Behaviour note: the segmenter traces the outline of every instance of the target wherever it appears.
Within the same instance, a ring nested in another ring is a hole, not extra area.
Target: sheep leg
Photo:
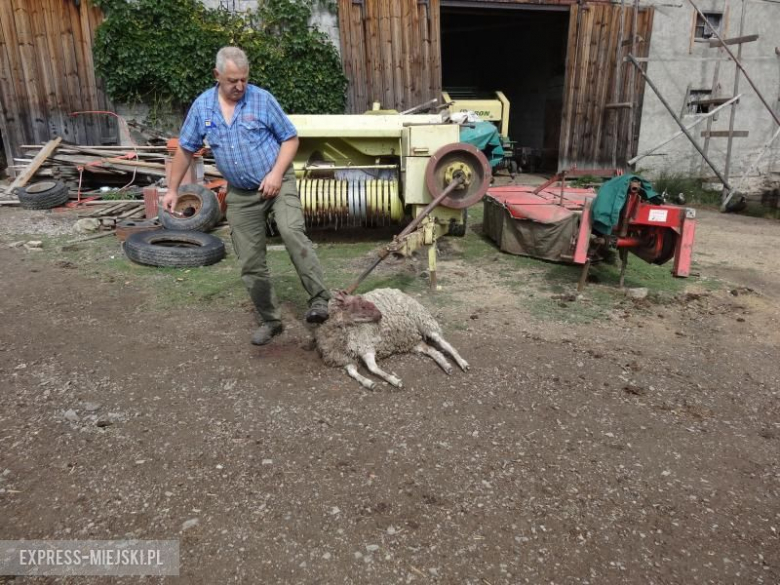
[[[372,351],[361,355],[361,356],[367,367],[372,373],[383,379],[396,388],[402,388],[402,381],[397,377],[384,371],[378,367],[375,359],[375,355]]]
[[[352,364],[348,364],[345,368],[349,376],[358,381],[361,385],[370,390],[372,390],[376,387],[376,383],[370,379],[363,376],[358,372],[356,365]]]
[[[468,371],[470,367],[468,363],[461,357],[455,348],[451,345],[438,333],[433,333],[429,334],[430,339],[436,343],[442,349],[454,359],[460,368],[464,371]]]
[[[415,352],[431,357],[448,375],[452,373],[452,367],[445,358],[443,354],[423,341],[421,341],[414,349]]]

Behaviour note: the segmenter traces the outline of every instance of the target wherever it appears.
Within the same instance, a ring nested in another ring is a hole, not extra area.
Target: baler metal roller
[[[303,178],[298,180],[298,188],[304,212],[304,217],[308,226],[332,226],[337,228],[347,226],[378,226],[401,222],[404,212],[400,195],[398,179],[321,179]]]

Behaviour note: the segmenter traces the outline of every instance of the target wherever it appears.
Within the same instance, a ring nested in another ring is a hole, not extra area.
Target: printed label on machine
[[[668,210],[660,209],[653,209],[649,211],[649,216],[648,221],[653,222],[666,222],[668,213]]]

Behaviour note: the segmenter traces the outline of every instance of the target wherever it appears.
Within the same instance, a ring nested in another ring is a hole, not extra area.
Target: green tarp
[[[490,122],[484,121],[479,121],[474,123],[474,128],[466,126],[461,126],[460,131],[460,141],[471,144],[477,148],[485,154],[492,168],[494,167],[503,159],[505,152],[502,146],[499,133],[495,125]]]
[[[592,227],[594,231],[606,235],[610,235],[613,229],[618,222],[620,214],[626,200],[630,182],[635,179],[641,183],[641,195],[643,199],[653,202],[662,202],[660,195],[654,191],[651,184],[646,180],[636,175],[622,175],[606,181],[599,189],[591,209],[592,215]]]

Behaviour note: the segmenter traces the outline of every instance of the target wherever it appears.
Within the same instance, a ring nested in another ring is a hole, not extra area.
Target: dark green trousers
[[[326,303],[331,296],[324,283],[321,266],[309,238],[305,235],[305,226],[301,202],[298,196],[293,168],[291,166],[284,175],[280,193],[273,199],[263,199],[259,192],[229,187],[227,198],[227,219],[230,225],[233,246],[239,261],[242,279],[261,318],[266,324],[281,321],[280,309],[266,261],[266,224],[269,214],[273,213],[279,233],[300,279],[302,285],[309,294],[309,304]]]

